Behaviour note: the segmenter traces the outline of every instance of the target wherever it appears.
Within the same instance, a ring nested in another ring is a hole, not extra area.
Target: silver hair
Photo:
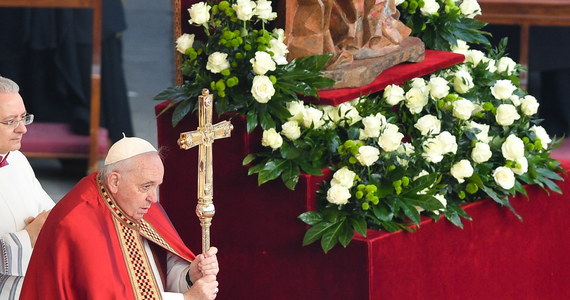
[[[16,83],[12,80],[5,77],[0,76],[0,93],[18,93],[19,91],[19,87],[17,83]]]

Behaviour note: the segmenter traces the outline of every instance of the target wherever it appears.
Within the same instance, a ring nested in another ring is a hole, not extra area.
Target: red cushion
[[[89,136],[79,135],[72,132],[68,124],[56,123],[45,123],[38,122],[27,125],[28,131],[23,138],[22,143],[21,151],[25,153],[70,154],[89,154]],[[99,128],[98,153],[102,156],[106,154],[109,147],[108,132],[106,128]]]

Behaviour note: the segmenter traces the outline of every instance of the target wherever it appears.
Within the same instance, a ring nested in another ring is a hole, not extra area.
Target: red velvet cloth
[[[416,63],[405,63],[399,64],[388,69],[383,72],[371,83],[362,87],[356,88],[348,88],[323,91],[319,92],[320,99],[316,100],[314,103],[330,105],[338,105],[344,102],[352,100],[362,95],[366,95],[378,91],[382,90],[387,86],[391,84],[396,84],[400,85],[409,80],[429,74],[441,69],[449,67],[464,62],[464,56],[456,53],[432,50],[425,50],[425,58],[422,62]]]
[[[22,146],[20,150],[25,153],[69,154],[83,154],[87,155],[89,153],[90,137],[85,135],[79,135],[72,132],[69,124],[57,123],[48,123],[36,122],[26,126],[28,131],[22,139]],[[106,155],[109,145],[108,131],[104,128],[99,128],[99,134],[97,147],[99,155]]]
[[[489,200],[468,205],[464,208],[474,218],[472,222],[465,220],[465,228],[461,229],[444,220],[437,222],[425,219],[417,233],[370,231],[366,238],[356,237],[346,249],[338,246],[325,255],[317,243],[303,248],[301,244],[307,226],[295,217],[314,207],[315,190],[322,179],[303,175],[295,191],[290,191],[278,180],[257,187],[257,176],[249,176],[241,161],[259,142],[245,132],[244,119],[232,120],[235,128],[232,137],[214,141],[214,201],[216,209],[212,227],[212,245],[219,247],[220,273],[220,292],[217,299],[257,299],[262,300],[325,299],[557,299],[567,294],[567,280],[570,276],[570,241],[567,237],[570,220],[566,215],[570,207],[567,195],[570,191],[570,183],[561,183],[564,195],[548,194],[536,187],[528,187],[529,198],[519,196],[512,199],[512,204],[524,220],[520,221],[507,209]],[[160,190],[161,201],[185,242],[193,249],[200,249],[200,225],[194,214],[196,203],[197,149],[180,150],[176,144],[180,132],[194,130],[197,125],[195,118],[183,120],[175,129],[171,127],[171,112],[158,117],[158,143],[165,148],[165,178]],[[570,163],[564,162],[564,168],[570,171]],[[164,107],[164,103],[157,106],[157,112]]]

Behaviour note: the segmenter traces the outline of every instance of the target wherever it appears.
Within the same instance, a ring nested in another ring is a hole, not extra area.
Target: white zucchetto
[[[133,157],[140,154],[151,152],[158,152],[152,144],[145,140],[137,137],[124,137],[112,145],[109,150],[105,160],[105,165],[107,165],[126,159]]]

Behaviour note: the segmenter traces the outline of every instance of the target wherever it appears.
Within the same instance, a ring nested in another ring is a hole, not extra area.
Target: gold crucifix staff
[[[232,124],[228,121],[222,121],[212,126],[213,95],[209,94],[208,89],[202,89],[202,95],[198,97],[199,111],[199,124],[197,130],[181,133],[178,142],[180,148],[186,150],[198,145],[199,146],[198,169],[198,203],[196,209],[196,213],[200,221],[202,229],[202,253],[205,253],[210,247],[210,228],[215,209],[213,202],[213,166],[212,145],[215,139],[229,137],[233,128]]]

